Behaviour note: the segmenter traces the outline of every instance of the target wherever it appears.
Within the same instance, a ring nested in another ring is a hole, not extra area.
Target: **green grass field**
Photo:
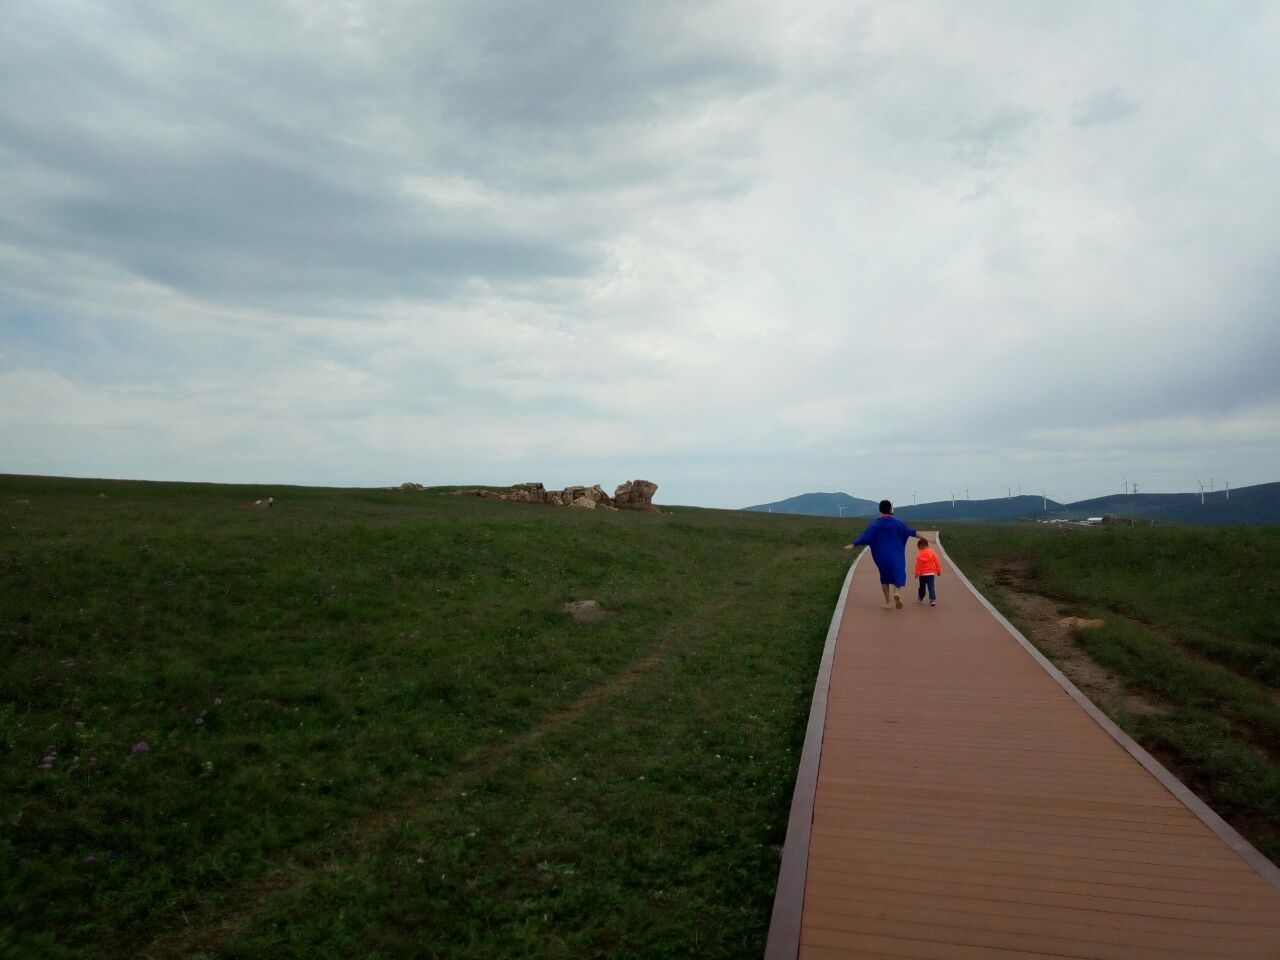
[[[430,493],[138,483],[1,477],[0,482],[0,775],[3,779],[0,957],[756,957],[762,952],[800,742],[827,624],[848,562],[837,521],[697,510],[652,515],[554,509]],[[575,624],[560,609],[572,599],[597,599],[608,615],[596,624]],[[274,510],[243,510],[243,500],[275,495]]]
[[[1076,641],[1089,656],[1157,709],[1140,715],[1113,714],[1114,719],[1273,861],[1280,862],[1280,575],[1280,527],[1202,529],[1157,527],[1068,528],[1009,524],[949,527],[943,537],[948,552],[981,591],[1018,624],[1019,617],[995,571],[1013,562],[1029,572],[1030,590],[1058,601],[1063,612],[1104,620],[1102,628],[1075,630]]]
[[[588,512],[436,494],[0,477],[0,817],[0,957],[757,957],[762,953],[796,762],[826,628],[849,557],[838,548],[862,522],[677,508],[660,515]],[[1090,655],[1164,708],[1157,715],[1117,718],[1273,859],[1280,850],[1277,582],[1280,530],[1058,529],[1005,525],[944,528],[946,549],[996,603],[1008,603],[992,574],[1011,559],[1029,566],[1035,589],[1107,625],[1078,635]],[[575,624],[560,608],[574,599],[597,599],[608,615],[595,624]],[[274,510],[243,510],[242,502],[273,494]]]

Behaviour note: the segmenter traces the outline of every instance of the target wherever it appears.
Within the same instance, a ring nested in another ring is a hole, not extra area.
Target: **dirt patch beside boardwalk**
[[[1056,600],[1031,590],[1030,560],[1005,563],[994,571],[993,578],[1003,590],[1028,638],[1091,700],[1108,714],[1126,713],[1133,716],[1166,714],[1165,708],[1131,691],[1126,690],[1116,677],[1089,657],[1076,640],[1075,630],[1102,627],[1103,621],[1066,615]]]

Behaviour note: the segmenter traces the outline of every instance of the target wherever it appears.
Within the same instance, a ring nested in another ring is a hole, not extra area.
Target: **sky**
[[[819,490],[903,502],[1004,496],[1009,487],[1067,502],[1117,491],[1169,492],[1280,481],[1280,3],[1221,0],[710,2],[256,0],[238,3],[53,0],[6,4],[0,43],[0,473],[346,486],[544,481],[548,487],[652,479],[659,503],[735,508]]]

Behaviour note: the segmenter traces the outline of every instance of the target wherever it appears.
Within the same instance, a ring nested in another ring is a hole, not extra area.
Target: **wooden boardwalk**
[[[1097,960],[1280,959],[1280,873],[1088,702],[970,587],[944,556],[938,608],[917,605],[911,580],[901,610],[883,611],[875,567],[867,555],[852,569],[831,627],[795,792],[766,956],[768,960],[878,958],[961,960],[1070,957]]]

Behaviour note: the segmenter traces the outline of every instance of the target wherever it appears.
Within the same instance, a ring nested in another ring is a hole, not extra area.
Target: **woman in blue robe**
[[[903,606],[899,590],[905,586],[906,576],[905,547],[908,540],[917,537],[917,532],[892,515],[892,503],[886,499],[879,503],[880,514],[845,550],[858,546],[869,546],[873,559],[880,573],[880,580],[885,600],[884,609],[890,609],[895,606],[900,610]]]

